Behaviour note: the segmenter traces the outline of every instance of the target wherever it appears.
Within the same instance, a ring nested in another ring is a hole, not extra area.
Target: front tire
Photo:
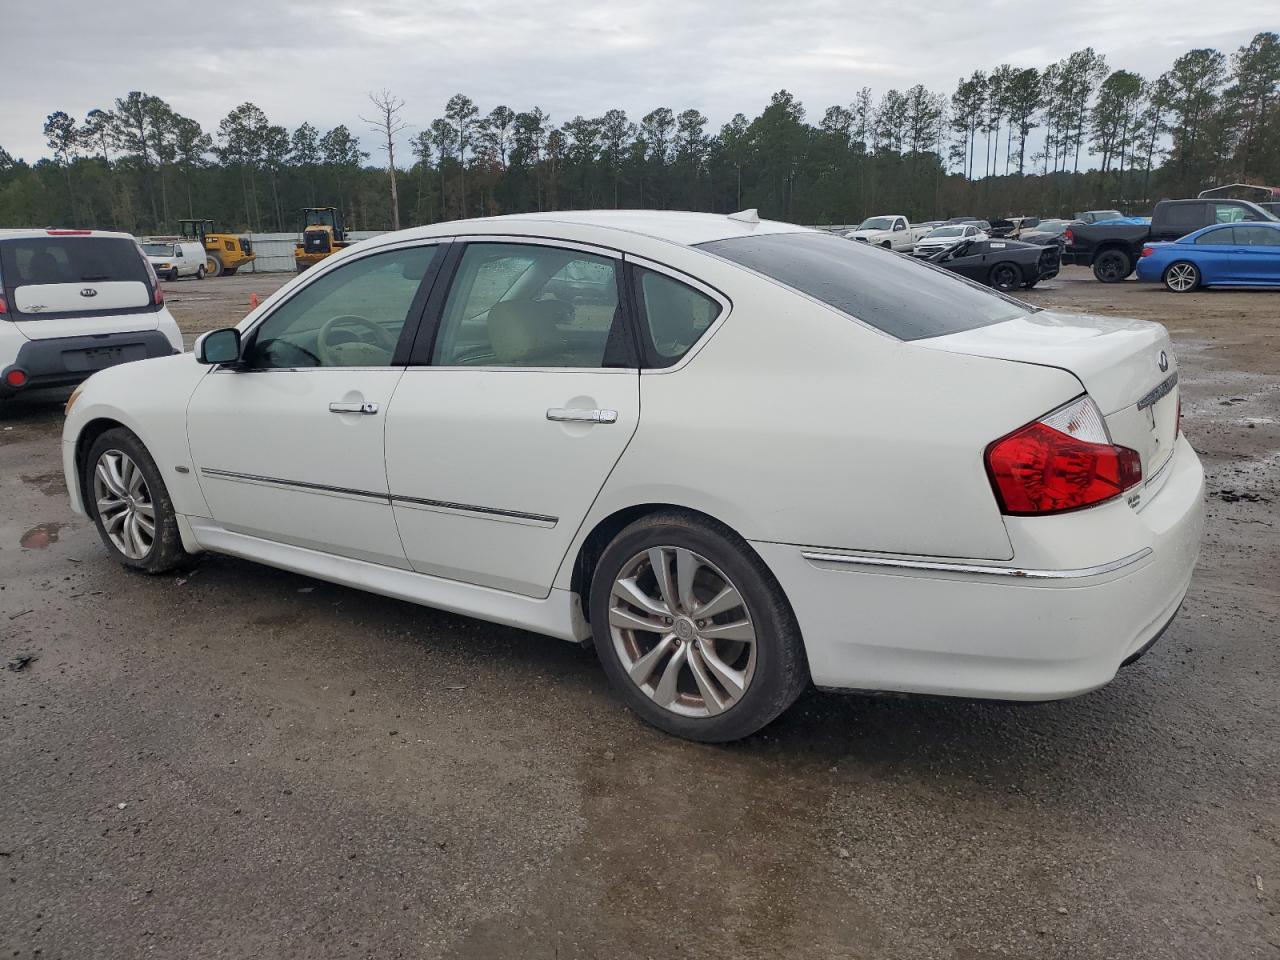
[[[1177,293],[1185,293],[1192,292],[1201,285],[1201,275],[1198,269],[1194,264],[1184,261],[1179,261],[1170,265],[1165,271],[1162,279],[1168,290]]]
[[[222,261],[219,255],[215,253],[208,253],[206,259],[206,272],[208,276],[217,277],[223,273],[224,269]]]
[[[596,650],[608,677],[629,707],[654,726],[673,735],[702,742],[725,742],[749,736],[764,727],[794,702],[809,680],[798,623],[780,587],[761,559],[742,538],[713,521],[692,514],[675,512],[645,517],[623,530],[605,550],[594,571],[590,593],[590,612]]]
[[[1096,258],[1093,267],[1094,276],[1102,283],[1111,283],[1123,281],[1132,272],[1133,266],[1130,257],[1123,250],[1106,250]]]
[[[108,551],[125,566],[153,574],[166,572],[179,566],[189,557],[182,546],[175,511],[157,465],[138,437],[124,427],[104,431],[92,444],[85,460],[82,487],[87,508]]]

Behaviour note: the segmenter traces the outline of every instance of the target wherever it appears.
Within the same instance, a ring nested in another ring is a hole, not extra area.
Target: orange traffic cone
[[[251,309],[256,309],[259,305],[260,302],[259,297],[256,293],[251,293],[249,300]]]

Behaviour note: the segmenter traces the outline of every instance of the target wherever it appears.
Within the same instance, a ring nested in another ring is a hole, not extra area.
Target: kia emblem
[[[96,289],[86,287],[81,290],[80,293],[81,297],[89,298],[97,296],[98,292]],[[1162,364],[1166,363],[1164,362],[1162,354]],[[1163,364],[1161,369],[1164,369]]]
[[[1169,358],[1165,350],[1161,350],[1158,357],[1158,367],[1161,372],[1166,372],[1169,367]]]

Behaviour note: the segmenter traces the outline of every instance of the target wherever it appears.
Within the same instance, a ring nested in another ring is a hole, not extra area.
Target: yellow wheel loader
[[[213,277],[234,275],[239,268],[257,259],[249,237],[216,232],[215,222],[210,219],[179,219],[180,234],[183,239],[195,240],[201,243],[206,253],[206,274]]]
[[[300,241],[295,247],[295,264],[298,273],[304,271],[352,242],[347,239],[340,211],[335,207],[303,208],[303,228]]]

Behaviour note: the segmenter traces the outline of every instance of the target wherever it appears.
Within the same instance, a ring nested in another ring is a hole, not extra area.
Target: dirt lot
[[[1029,296],[1042,305],[1161,320],[1170,326],[1183,367],[1184,427],[1209,468],[1209,519],[1201,562],[1181,616],[1153,651],[1102,691],[1071,701],[1032,706],[808,694],[762,736],[717,749],[672,740],[641,725],[612,699],[592,654],[569,645],[329,585],[233,559],[210,557],[176,577],[136,577],[108,560],[91,526],[68,512],[58,453],[62,396],[0,406],[0,660],[35,655],[24,671],[0,670],[0,949],[5,957],[721,957],[1070,958],[1275,957],[1280,954],[1280,536],[1280,293],[1207,292],[1180,297],[1131,283],[1105,287],[1075,269]],[[190,336],[234,321],[281,280],[244,276],[170,285],[172,310]]]

